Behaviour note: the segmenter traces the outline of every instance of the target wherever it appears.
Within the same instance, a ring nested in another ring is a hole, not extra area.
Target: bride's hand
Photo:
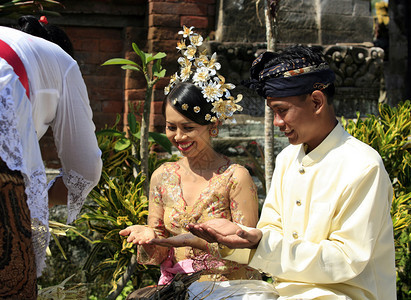
[[[134,244],[140,244],[138,245],[148,244],[152,239],[156,238],[156,235],[153,229],[150,227],[142,225],[132,225],[120,231],[119,234],[122,236],[128,236],[127,241],[127,242],[131,242]]]
[[[195,236],[191,233],[187,233],[183,234],[179,234],[179,235],[163,239],[155,239],[151,240],[150,244],[154,244],[159,246],[168,247],[185,247],[187,246],[203,250],[206,250],[206,242],[203,240]]]

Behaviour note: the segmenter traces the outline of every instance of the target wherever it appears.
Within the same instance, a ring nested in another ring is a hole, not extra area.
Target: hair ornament
[[[46,15],[45,17],[44,15],[40,17],[39,22],[44,24],[47,25],[48,23],[48,19],[47,21]]]
[[[164,92],[166,96],[178,82],[190,82],[200,88],[205,100],[212,103],[213,107],[210,111],[217,116],[213,117],[209,114],[205,114],[205,120],[213,122],[233,119],[233,114],[237,111],[242,111],[242,106],[236,103],[241,101],[243,96],[239,93],[235,99],[231,94],[230,90],[234,89],[236,85],[225,82],[225,78],[216,72],[221,69],[221,65],[217,60],[217,54],[214,53],[209,57],[206,49],[201,51],[199,48],[203,43],[203,37],[193,31],[194,27],[187,27],[183,24],[183,30],[178,32],[183,38],[177,42],[177,49],[182,55],[177,61],[181,69],[171,76],[169,84],[165,87]],[[191,109],[196,113],[200,112],[200,107],[196,106],[190,109],[187,104],[181,104],[184,110]]]

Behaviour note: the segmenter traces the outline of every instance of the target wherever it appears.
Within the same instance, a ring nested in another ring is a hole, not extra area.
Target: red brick
[[[153,128],[155,126],[164,126],[165,122],[164,117],[162,114],[150,114],[150,128]]]
[[[141,116],[143,112],[144,106],[144,101],[138,100],[140,101],[131,101],[127,102],[132,106],[134,111],[135,111],[137,115]]]
[[[202,28],[204,29],[208,27],[208,19],[207,17],[189,16],[182,16],[181,19],[180,25],[182,26],[184,25],[188,27],[194,26],[196,28]]]
[[[71,40],[73,47],[74,51],[98,51],[98,40],[96,39],[88,39],[76,38],[72,38]]]
[[[109,38],[116,39],[120,40],[122,37],[122,30],[120,29],[101,28],[85,27],[70,27],[66,29],[66,32],[69,37],[82,38],[88,38],[93,37],[94,39]]]
[[[212,16],[214,17],[216,14],[216,7],[213,5],[209,5],[208,8],[207,14],[209,17]]]
[[[93,70],[93,74],[97,76],[118,76],[124,78],[125,74],[125,70],[121,69],[120,65],[107,65],[103,66],[99,64],[97,65],[90,65],[89,69],[92,70]]]
[[[131,44],[130,47],[125,53],[124,57],[129,60],[131,60],[139,64],[141,63],[141,61],[140,57],[136,54],[132,48]],[[139,47],[141,46],[137,45],[140,50],[143,51],[145,50],[143,49]]]
[[[177,48],[176,50],[177,43],[177,39],[174,39],[170,40],[153,40],[149,42],[151,50],[151,52],[165,52],[167,56],[167,57],[162,59],[162,61],[167,60],[169,55],[172,55],[177,53]],[[175,32],[178,32],[177,28]]]
[[[122,88],[122,78],[117,76],[100,76],[88,75],[83,77],[87,86],[91,85],[92,86],[97,87],[101,87],[105,88],[112,89]]]
[[[157,90],[164,90],[164,88],[168,85],[170,78],[169,76],[162,78],[156,83],[154,88]]]
[[[88,89],[89,91],[89,98],[94,101],[101,101],[110,100],[119,101],[123,101],[123,88],[119,87],[115,89],[109,89],[98,87],[96,87],[89,85]]]
[[[210,4],[215,4],[216,2],[216,0],[185,0],[189,3],[195,3]]]
[[[140,100],[140,101],[145,99],[145,89],[127,89],[129,90],[125,90],[125,100],[127,101]]]
[[[91,98],[90,100],[90,106],[94,114],[94,112],[101,112],[102,108],[101,101],[91,101]]]
[[[180,27],[176,31],[176,28],[150,27],[148,31],[148,35],[147,39],[150,40],[177,40],[181,37],[178,35],[178,31],[181,30]]]
[[[149,15],[149,27],[153,26],[164,27],[178,27],[180,22],[179,21],[179,16],[174,14],[153,14]]]
[[[132,78],[129,76],[125,81],[125,90],[136,89],[141,89],[146,88],[147,84],[143,77],[142,76],[139,78]]]
[[[120,113],[123,111],[124,107],[124,103],[121,101],[104,101],[102,104],[102,112],[105,113]]]
[[[84,63],[93,64],[101,64],[101,61],[100,56],[98,52],[84,52],[78,51],[74,53],[74,55],[79,64],[86,64]]]
[[[114,113],[108,112],[104,113],[102,112],[98,112],[93,115],[93,120],[95,124],[96,128],[96,131],[98,131],[105,128],[107,124],[107,126],[112,127],[114,124],[117,117],[118,113]]]
[[[112,52],[116,53],[120,52],[120,54],[123,50],[123,41],[119,40],[107,39],[100,39],[98,42],[98,49],[103,52]]]
[[[153,101],[151,104],[151,113],[158,114],[162,114],[163,105],[163,101]]]
[[[123,29],[123,40],[128,41],[128,44],[125,45],[131,50],[131,46],[132,42],[137,42],[138,46],[144,48],[144,45],[140,43],[144,43],[146,39],[146,27],[142,28],[140,27],[128,26]]]
[[[153,89],[154,98],[153,96],[154,101],[159,102],[163,101],[166,96],[164,93],[164,89],[155,89],[154,91]]]
[[[161,2],[176,3],[181,3],[182,1],[180,0],[148,0],[149,4],[151,2]],[[187,0],[183,0],[183,3],[185,1]]]
[[[149,14],[165,14],[188,15],[192,15],[203,16],[207,15],[208,7],[206,4],[184,3],[178,3],[156,2],[149,2]]]

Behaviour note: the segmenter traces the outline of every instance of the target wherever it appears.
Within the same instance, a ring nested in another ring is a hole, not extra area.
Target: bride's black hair
[[[163,103],[163,114],[165,117],[165,108],[167,103],[174,107],[177,111],[186,117],[198,124],[202,125],[206,125],[211,123],[210,119],[216,115],[210,111],[213,107],[212,103],[207,101],[204,97],[202,93],[200,88],[191,83],[187,82],[182,82],[177,84],[170,92],[165,99]]]

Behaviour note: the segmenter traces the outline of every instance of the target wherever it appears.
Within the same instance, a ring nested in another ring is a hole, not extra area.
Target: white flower
[[[215,52],[210,59],[207,64],[207,66],[210,71],[211,75],[215,75],[216,74],[216,70],[219,70],[221,68],[221,64],[217,62],[216,58],[217,54]]]
[[[225,92],[225,97],[228,98],[231,96],[230,90],[235,88],[235,84],[225,83],[225,79],[222,75],[218,75],[218,77],[220,80],[221,88],[223,92],[224,94]]]
[[[192,32],[193,27],[189,27],[183,26],[183,30],[178,33],[183,35],[183,39],[177,43],[177,49],[184,55],[177,60],[180,65],[180,75],[177,73],[171,76],[169,84],[164,90],[166,96],[177,82],[185,82],[191,80],[193,84],[200,88],[203,95],[207,102],[212,102],[213,106],[210,113],[206,113],[205,118],[207,121],[216,122],[217,118],[223,121],[232,119],[235,112],[243,110],[241,106],[237,104],[242,98],[241,94],[238,95],[236,100],[230,93],[230,90],[234,89],[235,85],[225,82],[225,78],[216,72],[221,69],[221,64],[217,62],[217,53],[214,53],[210,58],[207,54],[207,48],[200,52],[199,48],[203,43],[203,36]],[[194,106],[193,111],[197,114],[200,110],[200,106]],[[181,108],[188,111],[189,107],[187,104],[183,104]],[[216,117],[209,114],[214,113]]]
[[[184,50],[186,49],[186,45],[184,40],[179,41],[181,42],[177,42],[177,47],[176,47],[179,51]]]
[[[175,74],[171,75],[170,80],[168,86],[167,85],[164,89],[164,94],[167,95],[168,95],[170,91],[174,86],[176,83],[180,81],[180,79],[177,73],[177,71]]]
[[[190,38],[191,44],[197,47],[201,46],[203,42],[203,37],[201,35],[195,34],[193,35],[191,35]]]
[[[192,28],[193,30],[194,26],[192,26],[189,28],[184,25],[183,26],[183,31],[179,31],[178,34],[182,34],[184,38],[185,38],[191,35],[192,34],[193,34]]]
[[[192,73],[191,69],[191,65],[184,67],[181,69],[181,72],[180,79],[184,82],[189,80]]]
[[[233,115],[236,111],[242,111],[243,108],[239,105],[237,103],[241,101],[243,96],[241,95],[243,94],[238,94],[236,99],[235,100],[232,96],[227,100],[219,99],[219,100],[212,103],[213,107],[211,111],[216,114],[218,118],[223,120],[226,119],[231,119]]]
[[[193,77],[193,81],[196,85],[203,86],[209,80],[210,76],[208,69],[205,67],[201,67],[203,68],[197,68],[195,73]]]
[[[169,85],[174,85],[179,79],[179,77],[177,73],[178,72],[174,73],[175,74],[171,75]]]
[[[164,90],[164,94],[167,95],[169,94],[171,86],[170,88],[170,85],[169,85],[165,87]]]
[[[203,87],[202,92],[204,97],[208,102],[212,101],[211,102],[218,100],[223,94],[220,88],[221,88],[220,84],[218,82],[214,81],[210,81],[207,85]]]
[[[179,63],[181,67],[180,74],[180,80],[184,82],[189,80],[192,73],[191,66],[192,68],[192,63],[187,58],[181,57],[178,59],[178,63]]]
[[[192,62],[190,60],[184,57],[179,57],[181,58],[178,58],[177,62],[179,63],[181,67],[185,67],[190,66],[191,68]]]
[[[194,59],[195,53],[196,55],[197,48],[195,46],[191,45],[189,45],[188,47],[187,45],[187,49],[184,53],[184,55],[187,59],[191,60]]]
[[[202,67],[207,65],[208,63],[207,51],[206,49],[202,52],[201,52],[195,60],[195,63],[194,63],[196,67]]]

